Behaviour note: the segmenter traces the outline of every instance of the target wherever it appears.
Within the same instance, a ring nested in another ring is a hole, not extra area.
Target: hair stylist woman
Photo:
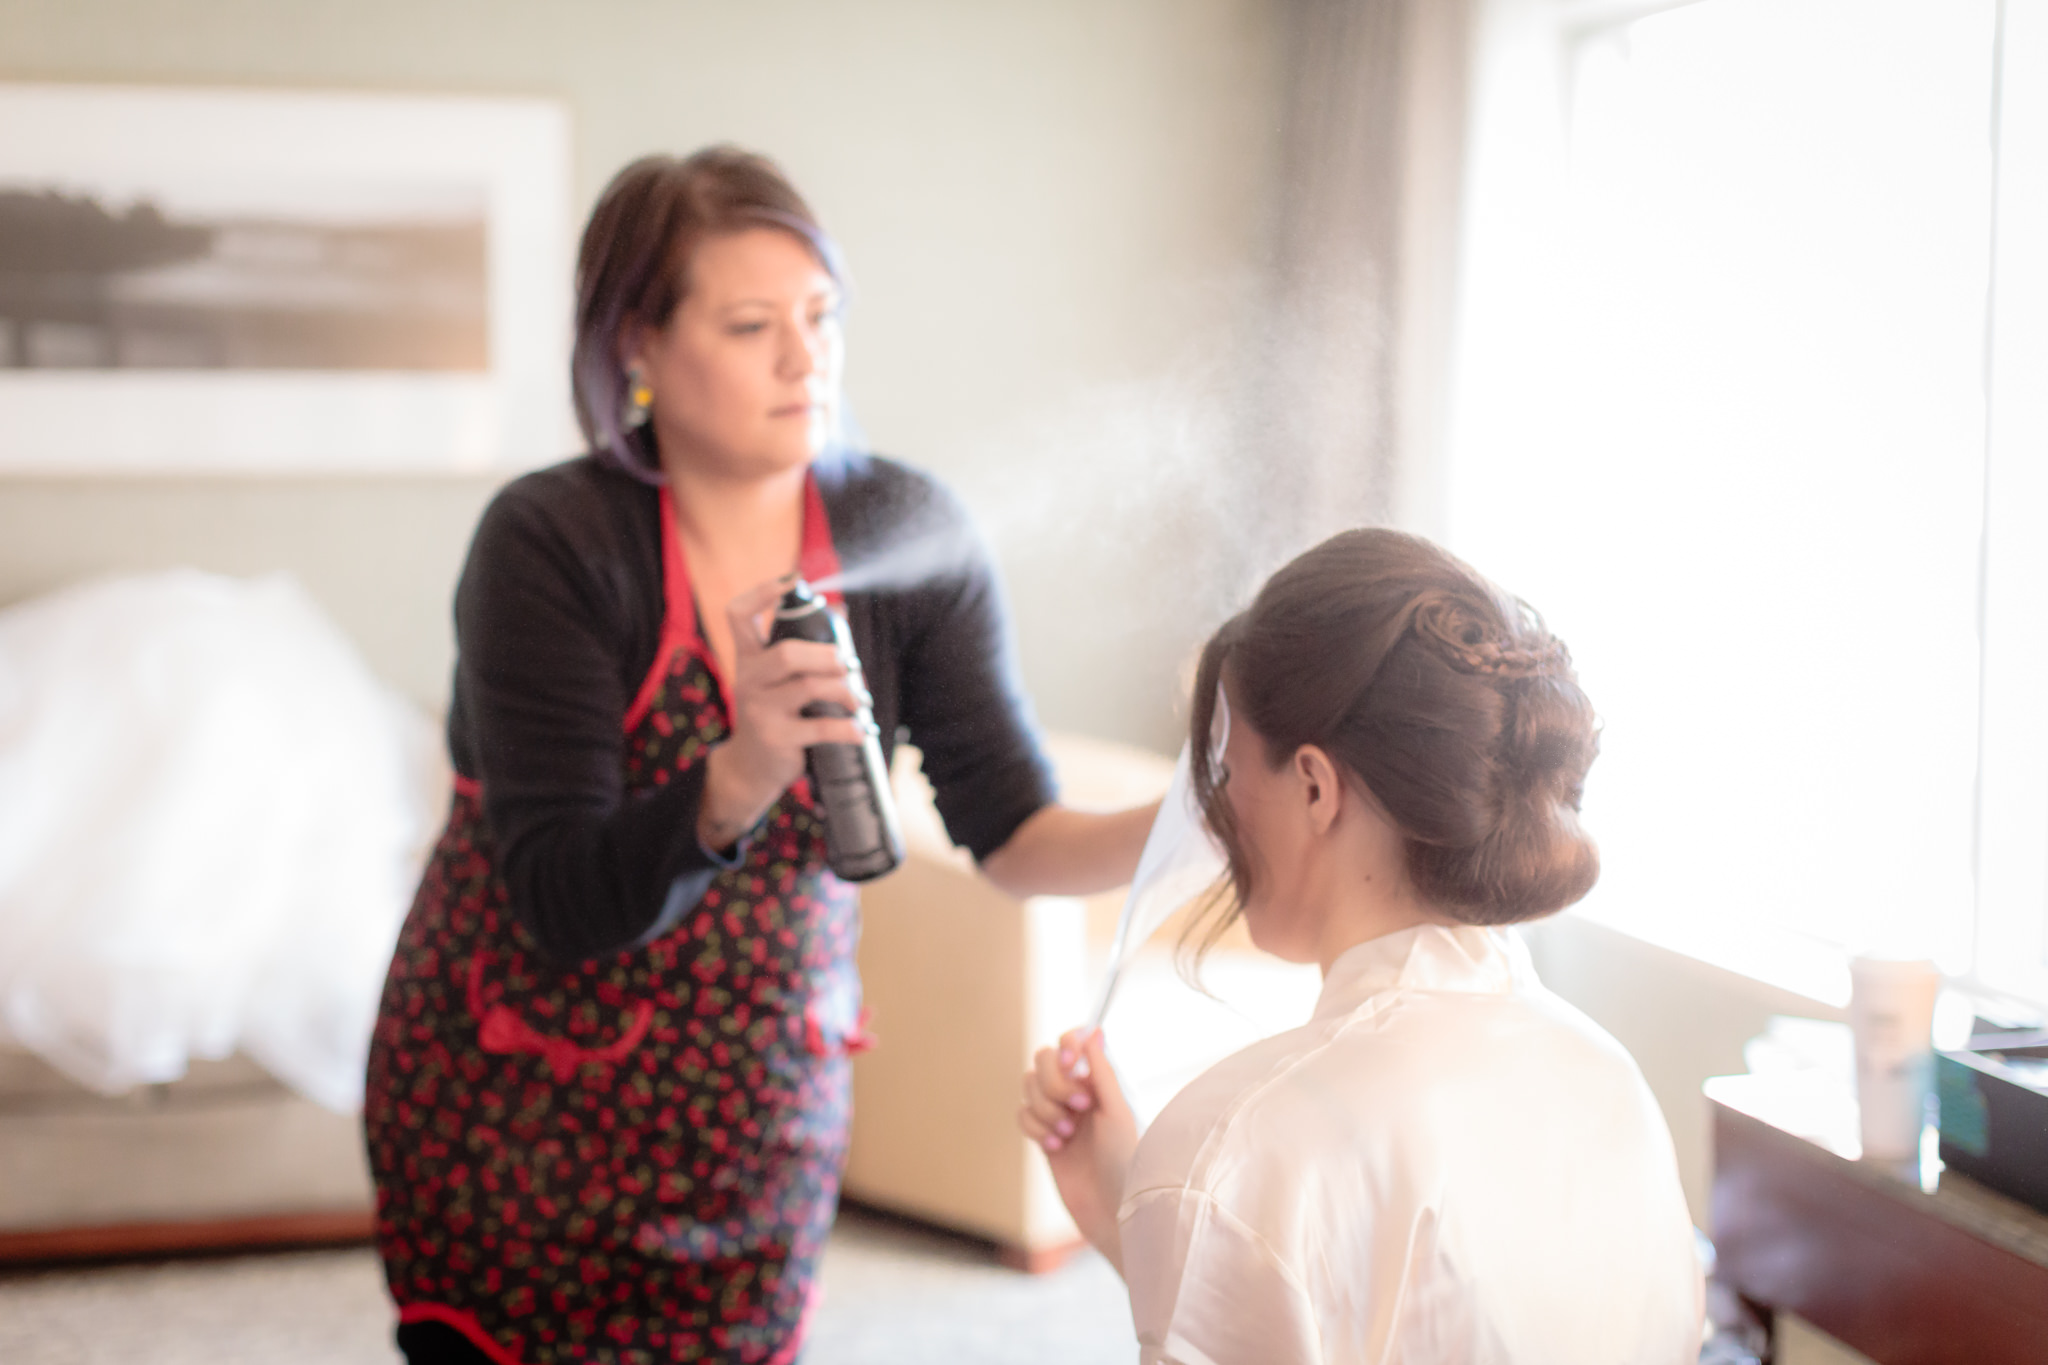
[[[484,514],[457,595],[459,658],[448,731],[459,795],[396,952],[373,1045],[365,1122],[379,1197],[379,1242],[410,1360],[788,1361],[796,1356],[845,1147],[850,1049],[860,1044],[854,892],[825,871],[822,828],[803,774],[806,745],[860,738],[853,720],[803,718],[805,705],[868,693],[885,745],[902,724],[921,747],[949,831],[999,884],[1020,892],[1113,886],[1133,869],[1151,812],[1091,817],[1057,807],[1013,669],[993,570],[951,498],[925,476],[884,460],[829,451],[842,364],[835,254],[802,200],[767,160],[714,148],[681,161],[650,157],[621,171],[594,209],[579,256],[575,396],[594,453],[513,482]],[[787,573],[823,578],[911,534],[954,547],[931,578],[901,590],[847,593],[844,607],[866,676],[849,676],[830,645],[764,642],[757,624]]]
[[[1098,1038],[1085,1040],[1090,1076],[1077,1082],[1048,1050],[1027,1080],[1023,1127],[1047,1149],[1062,1194],[1084,1232],[1118,1264],[1128,1282],[1143,1360],[1227,1365],[1678,1365],[1698,1359],[1701,1281],[1669,1136],[1633,1060],[1597,1026],[1541,986],[1519,941],[1499,927],[1553,912],[1585,895],[1598,873],[1594,849],[1577,824],[1579,789],[1595,749],[1592,711],[1561,647],[1528,612],[1433,544],[1376,529],[1341,534],[1287,565],[1204,650],[1191,733],[1206,740],[1216,708],[1228,704],[1222,753],[1197,740],[1192,784],[1229,857],[1231,888],[1255,944],[1278,957],[1322,966],[1323,988],[1310,1022],[1224,1060],[1179,1093],[1140,1142]]]

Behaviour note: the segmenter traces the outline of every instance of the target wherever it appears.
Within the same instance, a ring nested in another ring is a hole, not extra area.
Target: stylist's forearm
[[[982,860],[981,871],[997,886],[1014,895],[1087,895],[1128,883],[1131,878],[1159,805],[1155,802],[1142,807],[1107,813],[1084,812],[1057,805],[1046,806],[1027,819],[1003,846]]]

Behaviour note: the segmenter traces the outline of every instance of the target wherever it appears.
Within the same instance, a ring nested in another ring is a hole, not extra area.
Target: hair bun
[[[1418,844],[1410,846],[1410,868],[1419,885],[1460,919],[1481,924],[1513,923],[1552,913],[1581,899],[1597,881],[1600,867],[1597,846],[1580,826],[1574,804],[1551,793],[1529,792],[1502,811],[1493,828],[1475,847],[1455,848]]]
[[[1582,898],[1598,880],[1598,848],[1580,824],[1578,814],[1585,774],[1597,751],[1597,735],[1589,705],[1564,661],[1543,663],[1528,686],[1515,687],[1505,703],[1498,765],[1493,772],[1495,803],[1491,825],[1473,847],[1435,862],[1438,895],[1468,908],[1479,922],[1515,921],[1553,912]]]
[[[1404,837],[1408,870],[1420,897],[1456,920],[1483,925],[1513,922],[1560,910],[1588,893],[1599,873],[1598,851],[1578,821],[1580,790],[1598,747],[1598,724],[1565,650],[1535,611],[1429,541],[1387,528],[1364,528],[1335,536],[1299,557],[1270,579],[1249,609],[1217,632],[1204,649],[1190,721],[1191,777],[1206,817],[1229,853],[1232,905],[1251,895],[1255,872],[1207,752],[1216,694],[1228,661],[1231,710],[1264,742],[1270,766],[1304,745],[1317,745],[1362,782]]]
[[[1502,594],[1493,600],[1467,592],[1425,593],[1410,618],[1414,641],[1462,681],[1476,706],[1493,714],[1497,731],[1483,747],[1491,757],[1466,775],[1471,799],[1462,804],[1463,820],[1444,823],[1411,848],[1411,868],[1425,893],[1476,923],[1512,922],[1552,912],[1581,898],[1598,879],[1598,850],[1578,821],[1584,776],[1597,750],[1597,730],[1588,700],[1577,685],[1568,651],[1527,605]]]
[[[1440,657],[1460,672],[1509,680],[1558,674],[1570,668],[1569,654],[1562,642],[1551,636],[1529,612],[1528,631],[1518,639],[1506,638],[1474,611],[1470,603],[1444,594],[1421,603],[1411,621],[1417,635],[1431,644]]]

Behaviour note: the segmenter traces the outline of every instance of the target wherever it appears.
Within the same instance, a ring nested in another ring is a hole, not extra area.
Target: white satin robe
[[[1698,1360],[1703,1310],[1702,1278],[1667,1127],[1633,1060],[1606,1032],[1539,984],[1520,939],[1502,930],[1423,926],[1356,946],[1333,963],[1310,1023],[1239,1052],[1202,1075],[1173,1100],[1140,1142],[1119,1212],[1124,1266],[1144,1361],[1205,1365],[1677,1365]]]

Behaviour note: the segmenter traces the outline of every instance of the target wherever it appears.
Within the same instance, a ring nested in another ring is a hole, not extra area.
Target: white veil
[[[1100,991],[1088,1027],[1101,1028],[1123,973],[1133,955],[1171,915],[1218,880],[1227,869],[1227,860],[1197,807],[1191,783],[1190,747],[1183,743],[1168,790],[1152,825],[1124,904]],[[1212,770],[1220,768],[1230,729],[1230,711],[1219,681],[1210,750]]]

